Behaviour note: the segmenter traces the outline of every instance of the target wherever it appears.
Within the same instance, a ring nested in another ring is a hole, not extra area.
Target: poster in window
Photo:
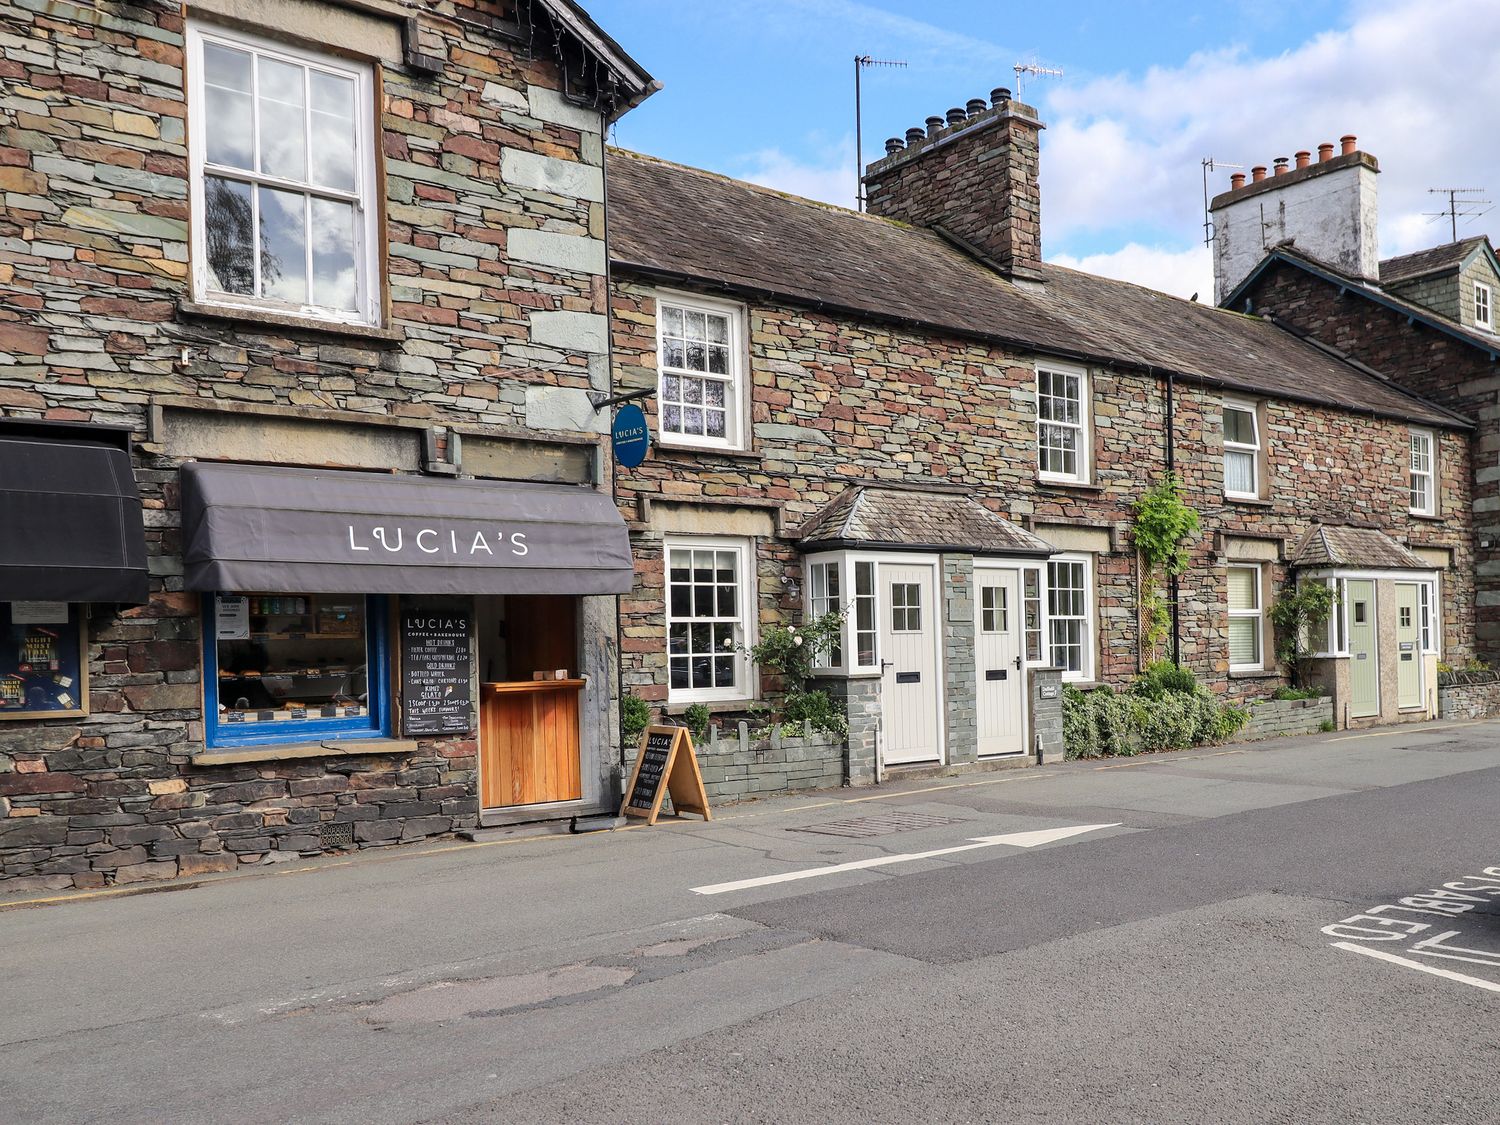
[[[65,612],[35,609],[39,603],[0,603],[0,719],[83,714],[85,697],[81,606],[65,605]]]

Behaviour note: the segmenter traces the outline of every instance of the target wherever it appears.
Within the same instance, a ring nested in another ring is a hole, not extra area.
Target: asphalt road
[[[205,882],[174,893],[79,896],[37,906],[0,899],[6,970],[0,1018],[0,1113],[6,1121],[525,1121],[1500,1122],[1500,724],[1466,724],[1325,737],[1102,764],[1080,763],[741,806],[715,819],[591,836],[392,851]],[[1102,825],[1047,844],[1029,833]]]

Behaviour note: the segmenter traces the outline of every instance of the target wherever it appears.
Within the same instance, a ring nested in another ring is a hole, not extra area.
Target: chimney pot
[[[1346,134],[1340,138],[1341,148],[1341,155],[1348,155],[1356,152],[1357,140],[1357,136],[1350,134]]]
[[[1302,150],[1295,153],[1295,168],[1300,169],[1307,167],[1310,162],[1310,152],[1306,150]]]
[[[1319,143],[1318,150],[1318,158],[1319,162],[1331,160],[1335,146],[1330,142]]]
[[[965,121],[968,115],[965,109],[960,107],[953,107],[948,110],[946,116],[946,121],[949,126],[955,126]]]
[[[966,106],[967,115],[971,118],[981,115],[988,107],[984,99],[980,98],[975,98],[967,101]]]
[[[920,145],[927,135],[924,129],[913,127],[907,130],[905,136],[905,142],[908,147],[916,147]]]
[[[1288,166],[1289,161],[1287,157],[1278,157],[1273,160],[1274,170],[1274,175],[1278,176],[1286,174],[1289,171]]]
[[[1246,178],[1244,172],[1235,172],[1230,176],[1231,190],[1235,190],[1244,186]]]
[[[899,137],[892,137],[885,140],[885,151],[887,155],[891,155],[902,150],[905,146],[904,141]]]
[[[1266,177],[1266,166],[1254,166],[1252,169],[1252,181],[1257,183],[1263,181]]]
[[[937,116],[930,116],[925,119],[927,137],[934,137],[944,126],[944,118]]]
[[[998,106],[1011,100],[1011,92],[1008,88],[1000,87],[992,90],[990,95],[992,106]]]

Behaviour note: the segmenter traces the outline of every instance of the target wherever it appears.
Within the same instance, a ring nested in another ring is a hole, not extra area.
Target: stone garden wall
[[[1438,716],[1442,719],[1480,719],[1500,716],[1500,681],[1480,684],[1458,684],[1440,685],[1438,692]]]
[[[1331,696],[1304,700],[1266,700],[1248,703],[1251,719],[1236,737],[1234,741],[1250,741],[1289,736],[1318,733],[1327,724],[1329,730],[1334,722],[1334,703]]]

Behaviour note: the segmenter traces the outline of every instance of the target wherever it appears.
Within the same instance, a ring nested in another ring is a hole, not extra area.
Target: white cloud
[[[1211,257],[1206,247],[1201,246],[1180,250],[1131,242],[1120,250],[1076,256],[1061,254],[1049,257],[1052,263],[1098,275],[1132,282],[1188,299],[1196,293],[1202,302],[1211,302],[1213,293]]]
[[[1054,84],[1048,88],[1042,169],[1044,246],[1061,240],[1072,250],[1149,230],[1164,233],[1185,250],[1202,234],[1202,157],[1251,166],[1353,133],[1380,162],[1382,256],[1445,242],[1449,230],[1422,215],[1440,208],[1426,188],[1454,184],[1500,186],[1500,152],[1491,143],[1495,105],[1500,104],[1500,69],[1493,66],[1494,45],[1500,41],[1500,4],[1455,0],[1355,0],[1347,27],[1323,33],[1273,58],[1252,58],[1235,47],[1196,54],[1179,67],[1154,67],[1143,76],[1105,76],[1074,87]],[[1210,192],[1227,190],[1228,171],[1210,174]],[[1459,234],[1486,230],[1484,219]]]
[[[852,136],[822,148],[811,161],[800,160],[777,148],[764,149],[743,156],[733,173],[736,177],[776,190],[849,208],[855,205],[854,143]]]

